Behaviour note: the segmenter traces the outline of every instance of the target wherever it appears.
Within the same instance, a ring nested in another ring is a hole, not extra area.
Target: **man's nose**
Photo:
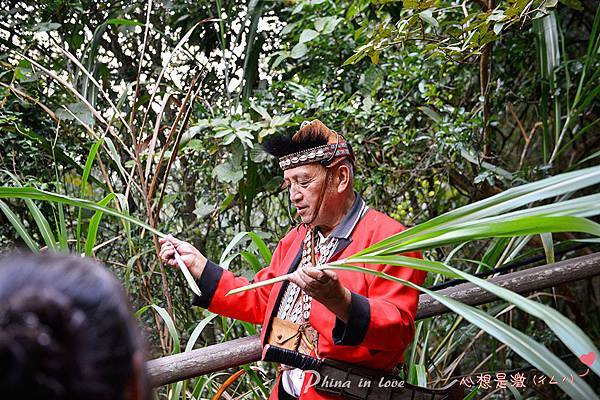
[[[302,198],[301,192],[297,190],[293,187],[295,186],[294,185],[290,186],[290,200],[295,203],[300,201]]]

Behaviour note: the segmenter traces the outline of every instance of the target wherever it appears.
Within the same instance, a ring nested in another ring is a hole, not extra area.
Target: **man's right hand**
[[[159,255],[162,260],[170,266],[174,267],[178,266],[175,256],[175,251],[177,251],[181,257],[182,260],[194,278],[198,279],[201,275],[208,260],[191,244],[177,239],[170,235],[169,235],[164,238],[160,238],[159,241],[161,247]]]

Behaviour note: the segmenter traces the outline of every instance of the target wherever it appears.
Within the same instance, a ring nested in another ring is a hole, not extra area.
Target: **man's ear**
[[[346,191],[350,184],[351,177],[351,173],[349,168],[346,163],[342,162],[337,169],[337,175],[338,181],[337,192],[340,194]]]

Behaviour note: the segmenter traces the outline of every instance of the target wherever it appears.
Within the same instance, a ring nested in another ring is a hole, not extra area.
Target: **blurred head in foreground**
[[[145,375],[142,340],[124,292],[116,278],[106,269],[90,260],[74,256],[40,255],[14,253],[0,258],[0,397],[10,399],[85,399],[144,400],[149,398]]]

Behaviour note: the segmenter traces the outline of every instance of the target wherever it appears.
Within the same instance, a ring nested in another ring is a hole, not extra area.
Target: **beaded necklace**
[[[288,320],[301,326],[303,339],[300,343],[298,351],[303,353],[310,354],[310,349],[314,348],[316,352],[316,342],[318,339],[318,333],[309,324],[309,319],[312,301],[312,297],[305,293],[295,284],[290,282],[287,288],[277,316],[282,319]],[[317,245],[315,247],[314,240],[316,235],[314,229],[309,229],[303,242],[302,257],[298,268],[312,265],[319,266],[326,264],[329,260],[338,244],[338,239],[333,237],[324,238],[319,234]]]

